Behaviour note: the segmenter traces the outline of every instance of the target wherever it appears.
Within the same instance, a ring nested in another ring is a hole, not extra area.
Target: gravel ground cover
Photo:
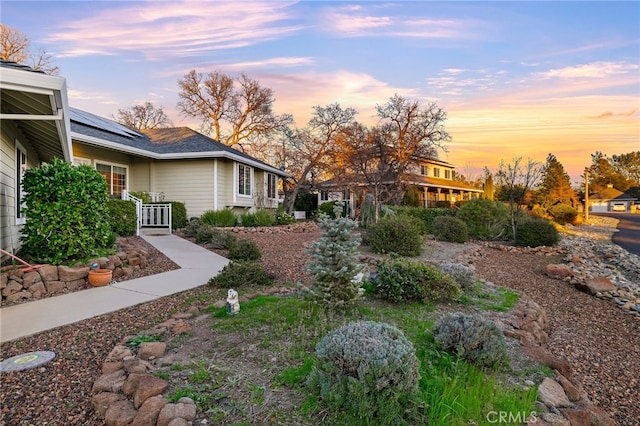
[[[609,303],[579,292],[564,282],[547,278],[543,273],[545,264],[559,260],[539,255],[513,253],[483,247],[475,263],[479,277],[526,293],[547,310],[551,323],[549,348],[555,354],[572,362],[575,374],[583,383],[591,399],[616,417],[621,425],[634,425],[640,418],[640,386],[638,374],[640,370],[640,322],[627,316]],[[94,380],[100,375],[100,366],[108,353],[123,337],[151,327],[167,318],[171,313],[187,309],[192,299],[213,290],[205,286],[193,290],[14,341],[1,345],[2,359],[30,351],[49,350],[57,353],[55,360],[39,368],[4,374],[0,377],[0,425],[101,425],[91,406],[90,390]],[[307,257],[303,250],[320,235],[312,232],[295,234],[265,234],[253,233],[239,236],[256,241],[263,254],[261,261],[267,270],[285,282],[309,280],[303,268]],[[151,274],[174,268],[171,261],[155,251],[146,273]]]
[[[625,313],[610,302],[599,299],[576,290],[574,286],[559,280],[549,278],[543,273],[547,263],[555,263],[560,260],[544,256],[522,253],[510,253],[494,249],[485,249],[480,261],[476,265],[476,275],[492,282],[525,293],[546,310],[550,323],[550,329],[548,347],[553,354],[569,361],[573,368],[574,376],[581,381],[591,400],[612,415],[620,425],[638,425],[640,420],[640,321]]]

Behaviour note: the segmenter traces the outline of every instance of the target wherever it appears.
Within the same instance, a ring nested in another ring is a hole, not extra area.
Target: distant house
[[[443,202],[453,204],[457,201],[463,201],[478,198],[484,191],[470,185],[454,180],[455,172],[455,165],[433,158],[416,158],[406,171],[401,177],[401,182],[407,187],[417,188],[420,206],[427,208],[435,207]],[[356,210],[360,205],[366,192],[366,181],[363,176],[349,175],[321,182],[317,186],[320,190],[318,204],[332,200],[348,200],[352,211]],[[382,183],[393,184],[392,178],[385,182],[382,178]]]
[[[168,201],[180,201],[184,203],[189,217],[200,216],[204,211],[228,208],[243,211],[278,207],[278,179],[289,176],[282,171],[186,127],[152,130],[141,132],[105,118],[69,107],[65,78],[50,76],[13,62],[0,61],[1,136],[0,229],[2,250],[13,252],[19,247],[22,226],[26,219],[21,211],[21,180],[26,168],[34,168],[57,157],[73,163],[91,165],[106,178],[110,196],[117,198],[124,197],[131,191],[143,191]]]
[[[589,195],[588,202],[589,211],[596,213],[599,212],[609,212],[613,211],[624,212],[628,212],[632,210],[632,207],[637,198],[616,189],[609,183],[606,188],[596,193]]]

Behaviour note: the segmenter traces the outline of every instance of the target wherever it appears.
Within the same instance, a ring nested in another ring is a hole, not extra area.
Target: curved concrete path
[[[142,236],[145,240],[180,266],[180,269],[114,284],[109,286],[99,287],[12,306],[0,308],[0,342],[5,342],[24,337],[96,316],[105,314],[204,285],[211,277],[216,275],[228,263],[227,259],[197,245],[174,235],[163,235],[159,236]]]

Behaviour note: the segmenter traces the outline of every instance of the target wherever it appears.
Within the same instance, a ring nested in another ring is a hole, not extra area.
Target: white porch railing
[[[170,203],[164,204],[143,204],[141,199],[129,194],[127,190],[123,190],[122,195],[122,199],[133,201],[136,206],[137,223],[136,230],[136,235],[140,237],[141,228],[168,228],[169,234],[171,234],[171,221],[172,209]]]

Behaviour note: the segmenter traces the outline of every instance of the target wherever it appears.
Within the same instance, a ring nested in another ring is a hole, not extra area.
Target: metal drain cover
[[[55,358],[55,353],[50,351],[37,351],[35,352],[31,352],[15,356],[4,360],[0,362],[0,372],[7,372],[18,371],[37,367],[49,362]]]

